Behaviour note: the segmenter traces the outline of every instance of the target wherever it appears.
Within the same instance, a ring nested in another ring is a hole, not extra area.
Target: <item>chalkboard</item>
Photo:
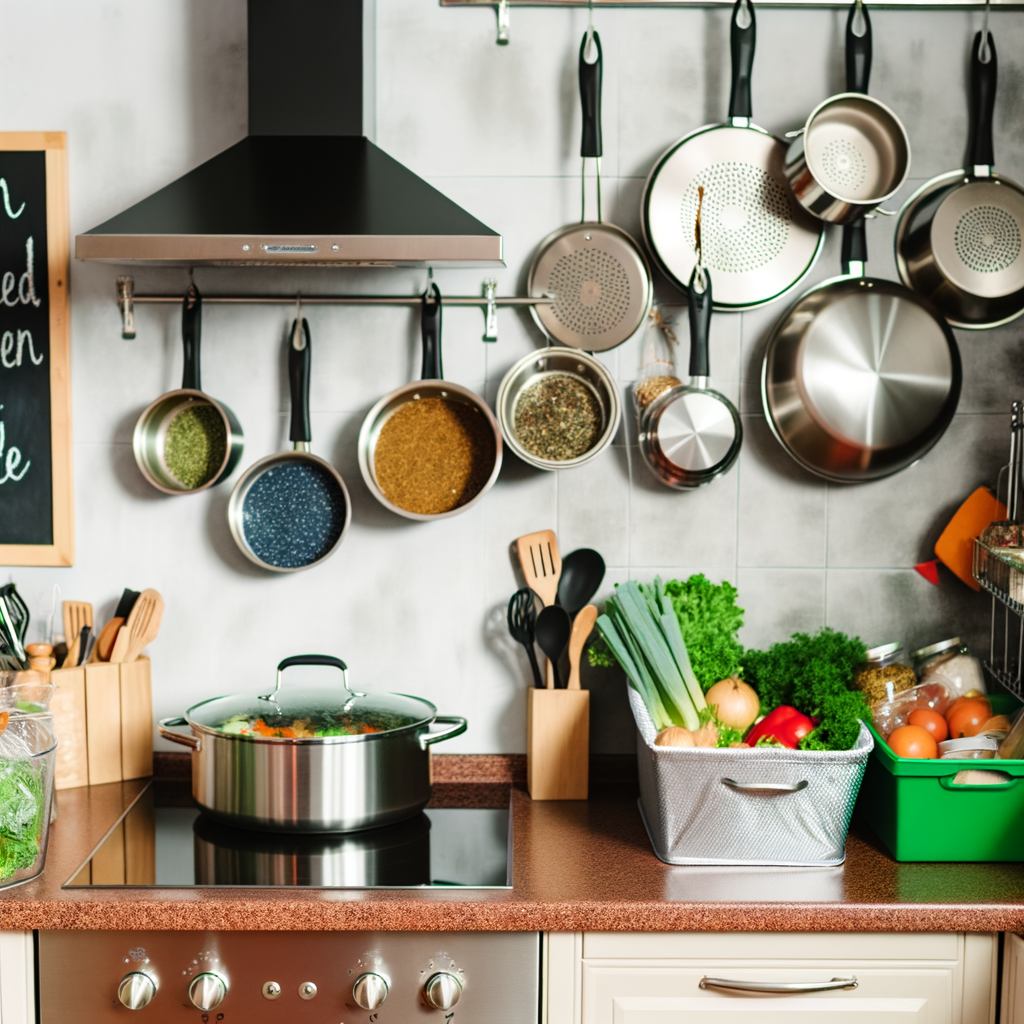
[[[74,556],[71,449],[69,310],[69,227],[67,209],[66,138],[64,133],[0,133],[0,565],[72,565]]]

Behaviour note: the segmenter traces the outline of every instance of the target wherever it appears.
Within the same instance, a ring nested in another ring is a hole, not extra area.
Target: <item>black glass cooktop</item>
[[[234,828],[211,820],[192,806],[165,806],[151,784],[65,887],[300,887],[323,888],[506,888],[511,885],[509,808],[431,808],[406,821],[378,829],[354,833],[290,835]]]

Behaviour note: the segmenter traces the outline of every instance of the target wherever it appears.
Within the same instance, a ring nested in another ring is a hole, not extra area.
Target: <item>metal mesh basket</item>
[[[656,730],[641,697],[630,687],[629,700],[636,721],[641,813],[655,853],[664,862],[677,865],[830,866],[844,862],[847,829],[873,743],[869,730],[863,725],[855,748],[847,751],[803,751],[774,748],[750,749],[655,747]]]

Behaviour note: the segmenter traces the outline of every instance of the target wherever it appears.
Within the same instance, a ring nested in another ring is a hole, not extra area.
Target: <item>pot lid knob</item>
[[[377,1009],[384,1001],[388,995],[389,987],[384,977],[374,973],[363,973],[355,981],[352,991],[353,998],[360,1007],[371,1011]]]

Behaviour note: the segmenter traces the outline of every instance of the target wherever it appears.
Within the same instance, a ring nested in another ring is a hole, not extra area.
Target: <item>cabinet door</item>
[[[583,961],[582,1024],[815,1024],[840,1021],[844,1024],[954,1024],[956,965],[925,967],[916,964],[877,966],[814,963],[811,967],[747,967],[738,963],[710,964],[705,967],[603,963]],[[856,977],[858,987],[841,990],[773,993],[732,991],[699,985],[703,977],[770,985],[784,983],[811,986],[838,978]]]
[[[1001,1024],[1024,1024],[1024,940],[1016,934],[1006,933],[1003,955],[1002,996],[1000,1015]]]

